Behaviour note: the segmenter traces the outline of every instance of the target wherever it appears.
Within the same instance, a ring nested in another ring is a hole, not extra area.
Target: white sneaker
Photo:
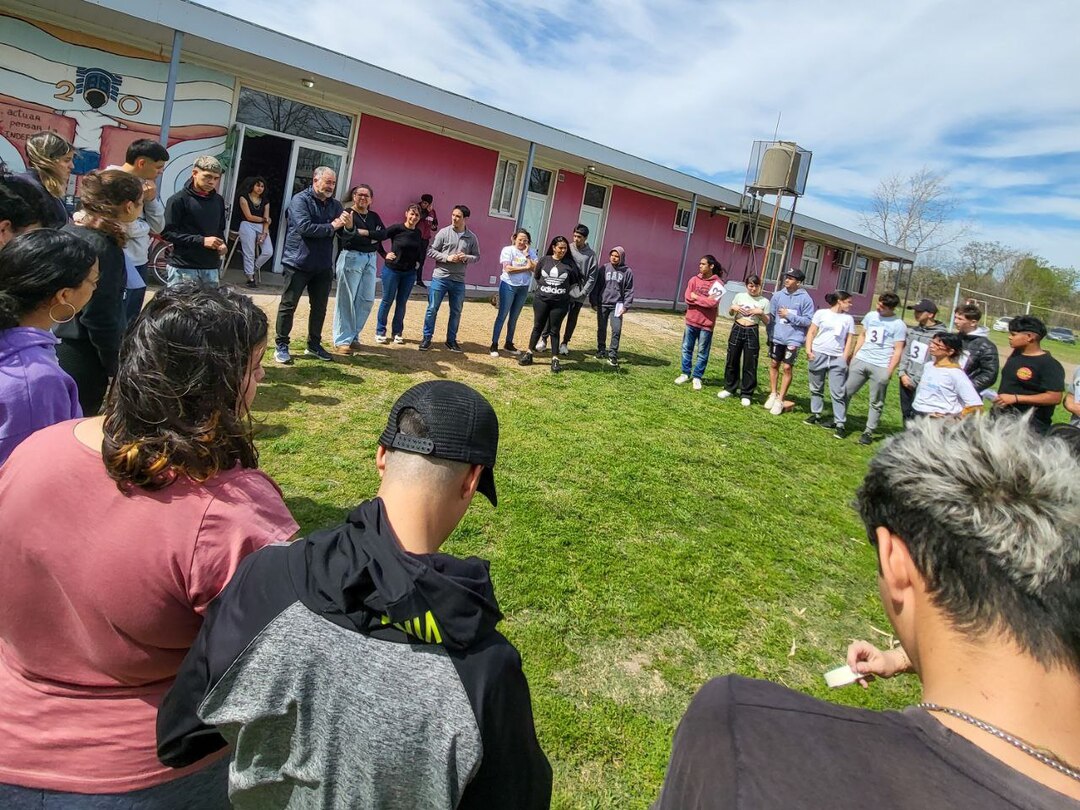
[[[674,383],[677,385],[681,385],[685,383],[689,380],[689,376],[685,374],[681,374],[675,379]]]
[[[749,407],[751,404],[751,400],[747,397],[743,397],[740,401],[742,406],[745,407]]]
[[[402,335],[393,335],[393,342],[396,344],[404,344],[405,342]]]
[[[547,341],[544,339],[539,339],[535,346],[533,350],[537,353],[541,353],[547,351]]]
[[[559,355],[567,356],[569,353],[568,345],[565,343],[561,343],[559,349]]]
[[[777,397],[774,401],[770,409],[770,413],[775,416],[776,415],[780,415],[783,413],[784,405],[782,398]]]
[[[385,334],[381,335],[376,333],[375,339],[376,343],[381,344],[387,344],[388,340]]]
[[[730,392],[723,388],[717,395],[719,399],[726,399],[732,396]]]
[[[702,380],[699,378],[693,378],[692,385],[694,390],[702,390]]]
[[[774,392],[771,392],[763,405],[764,409],[770,410],[775,402],[778,395]]]

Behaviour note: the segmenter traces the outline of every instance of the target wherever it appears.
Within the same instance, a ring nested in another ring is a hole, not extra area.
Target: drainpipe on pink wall
[[[167,148],[168,144],[168,138],[175,95],[182,46],[184,35],[180,30],[174,30],[173,43],[163,106],[162,120],[160,130],[160,143]]]
[[[692,196],[690,207],[690,213],[686,236],[684,243],[680,262],[676,274],[676,287],[672,306],[673,310],[677,310],[679,300],[682,289],[682,277],[688,255],[691,239],[696,219],[696,214],[698,199],[698,194],[695,192]]]

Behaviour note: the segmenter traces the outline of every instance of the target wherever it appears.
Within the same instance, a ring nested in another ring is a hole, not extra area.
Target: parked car
[[[1048,330],[1047,337],[1050,339],[1065,343],[1072,344],[1076,344],[1076,339],[1075,335],[1071,329],[1063,327],[1053,327]]]
[[[993,331],[1008,332],[1008,326],[1013,316],[1005,316],[998,318],[992,325]]]

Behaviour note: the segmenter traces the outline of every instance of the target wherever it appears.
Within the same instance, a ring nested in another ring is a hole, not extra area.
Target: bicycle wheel
[[[171,258],[173,247],[171,243],[156,238],[148,254],[148,263],[158,281],[163,285],[167,285],[167,266]]]

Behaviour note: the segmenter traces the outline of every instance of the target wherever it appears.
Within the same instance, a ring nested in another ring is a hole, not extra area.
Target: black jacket
[[[113,240],[98,230],[68,224],[63,229],[88,242],[97,254],[99,265],[99,277],[98,284],[89,301],[78,315],[70,321],[58,324],[52,328],[55,335],[65,341],[79,340],[90,342],[95,349],[102,365],[110,378],[116,375],[120,344],[125,326],[123,311],[123,300],[127,276],[123,249]]]
[[[350,250],[362,253],[369,253],[378,252],[383,256],[382,243],[387,237],[385,225],[377,212],[370,210],[363,217],[353,209],[353,231],[343,231],[338,234],[340,250]],[[361,236],[357,231],[364,230],[369,232],[369,236]]]
[[[204,196],[195,192],[192,180],[188,180],[183,189],[170,197],[166,205],[165,222],[162,237],[174,245],[170,263],[179,268],[202,269],[217,269],[221,263],[221,257],[218,251],[204,247],[204,238],[214,236],[225,239],[225,201],[216,191]]]
[[[981,392],[992,387],[996,381],[999,373],[1000,363],[997,347],[986,337],[987,331],[981,327],[973,332],[962,336],[963,345],[961,359],[961,365],[977,391]]]
[[[308,273],[331,273],[333,269],[333,247],[334,237],[337,232],[331,223],[343,212],[343,206],[337,199],[330,197],[324,200],[319,199],[312,188],[309,187],[291,198],[287,211],[288,222],[282,260],[282,264],[296,270]],[[344,238],[352,234],[352,230],[344,231],[340,235]]]
[[[232,798],[263,809],[284,806],[279,797],[300,792],[311,806],[540,809],[549,807],[552,771],[536,739],[528,687],[517,651],[495,628],[501,617],[485,560],[440,554],[416,555],[404,553],[387,522],[380,499],[359,505],[343,524],[287,545],[271,546],[249,555],[209,610],[202,629],[158,711],[158,757],[167,765],[183,767],[231,743],[235,753],[231,777]]]

